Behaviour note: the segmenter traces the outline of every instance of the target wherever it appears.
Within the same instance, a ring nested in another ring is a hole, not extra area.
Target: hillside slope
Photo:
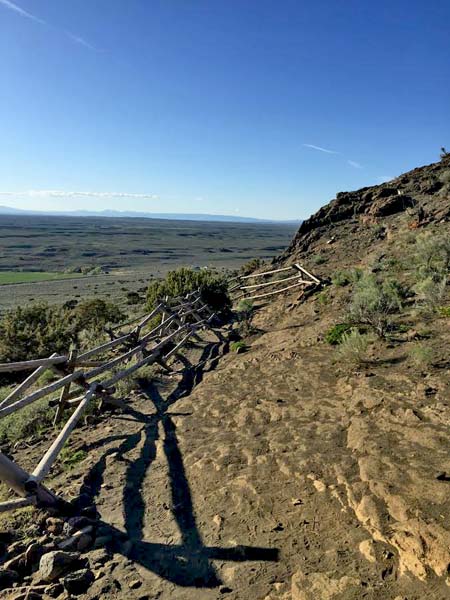
[[[290,259],[301,257],[305,259],[319,252],[325,252],[332,259],[339,260],[344,267],[358,263],[358,258],[363,258],[363,253],[371,253],[378,242],[386,237],[395,238],[397,232],[409,227],[413,231],[427,226],[436,227],[447,224],[450,219],[450,154],[439,162],[423,167],[417,168],[381,185],[363,188],[353,192],[342,192],[337,194],[336,198],[302,223],[295,237],[281,258]]]
[[[446,286],[434,304],[419,285],[424,249],[450,240],[450,159],[438,163],[417,169],[383,185],[343,194],[306,221],[279,262],[299,261],[329,283],[305,300],[297,291],[275,299],[259,307],[252,316],[247,353],[230,353],[197,374],[187,390],[183,375],[163,376],[142,384],[142,393],[129,395],[130,414],[117,414],[77,432],[70,449],[89,449],[89,457],[70,471],[55,473],[54,489],[87,494],[100,514],[96,545],[108,552],[86,551],[96,579],[83,597],[98,598],[211,600],[224,597],[236,600],[443,600],[450,597],[450,469],[449,446],[450,406],[450,297]],[[353,356],[326,342],[327,334],[337,324],[346,323],[359,280],[354,269],[360,269],[402,291],[402,303],[389,315],[390,329],[384,338],[367,334],[365,356]],[[34,464],[47,441],[26,449],[24,463]]]

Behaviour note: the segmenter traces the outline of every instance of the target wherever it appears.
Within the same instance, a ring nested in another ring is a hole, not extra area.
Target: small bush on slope
[[[259,269],[264,265],[264,261],[258,258],[253,258],[242,266],[240,269],[240,274],[244,276],[248,275]]]
[[[101,333],[108,324],[120,322],[124,316],[114,304],[97,299],[83,302],[75,305],[52,306],[42,303],[17,308],[6,313],[0,320],[0,362],[7,362],[20,361],[49,356],[52,352],[65,352],[73,345],[78,345],[82,332],[90,332],[94,335]]]
[[[230,350],[233,352],[238,353],[245,352],[248,348],[245,342],[243,341],[235,341],[230,344]]]
[[[149,286],[147,292],[147,305],[149,310],[153,310],[157,306],[158,300],[167,296],[171,298],[185,295],[195,290],[200,289],[202,299],[213,311],[226,311],[230,308],[231,304],[228,294],[228,287],[226,278],[216,273],[206,270],[197,271],[184,267],[178,269],[169,272],[164,280],[152,282]]]
[[[237,317],[239,321],[242,321],[250,318],[254,310],[254,306],[251,301],[246,299],[242,299],[239,303],[237,309]]]
[[[344,335],[349,333],[353,327],[350,323],[339,323],[330,328],[325,334],[324,338],[327,343],[331,345],[337,345],[341,343]]]
[[[439,235],[434,235],[430,233],[425,233],[417,237],[413,257],[413,263],[415,267],[417,280],[420,281],[431,277],[435,281],[441,280],[448,275],[450,267],[450,240],[449,236]]]
[[[367,352],[368,346],[371,340],[370,336],[367,334],[361,334],[355,328],[352,331],[343,335],[342,340],[336,351],[336,355],[340,362],[350,364],[354,366],[360,365],[367,361]]]
[[[343,287],[351,283],[354,283],[359,280],[362,274],[362,270],[354,268],[356,269],[344,270],[340,270],[335,272],[332,277],[332,282],[334,285]]]
[[[412,364],[419,368],[427,367],[432,361],[434,356],[433,350],[423,344],[416,344],[408,351],[409,358]]]
[[[48,403],[48,399],[41,399],[28,406],[23,408],[15,413],[9,415],[0,421],[0,444],[13,443],[23,440],[35,434],[39,434],[46,429],[52,426],[54,414],[54,411],[49,408]]]
[[[435,281],[432,277],[428,277],[421,281],[415,286],[415,290],[419,298],[419,307],[426,313],[433,313],[439,310],[444,300],[446,293],[447,277],[443,277],[441,280]]]
[[[387,280],[382,282],[378,281],[373,274],[364,274],[356,284],[353,293],[349,311],[349,320],[355,324],[361,324],[369,326],[378,336],[384,337],[392,325],[392,315],[400,311],[402,306],[397,284]]]

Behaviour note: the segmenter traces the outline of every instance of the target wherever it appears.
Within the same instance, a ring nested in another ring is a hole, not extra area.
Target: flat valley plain
[[[187,221],[135,218],[29,216],[4,216],[0,216],[0,312],[36,300],[58,303],[74,298],[103,297],[124,304],[129,291],[139,291],[143,296],[148,282],[180,266],[189,266],[197,268],[236,269],[252,258],[270,259],[285,249],[299,226],[295,223],[243,223]],[[101,267],[100,274],[82,275],[77,269],[87,270]]]

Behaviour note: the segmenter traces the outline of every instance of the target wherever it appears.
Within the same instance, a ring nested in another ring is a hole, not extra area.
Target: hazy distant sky
[[[0,204],[32,209],[115,209],[166,212],[227,213],[272,218],[305,218],[340,191],[375,184],[416,166],[438,160],[440,146],[450,146],[450,0],[94,0],[0,0]]]

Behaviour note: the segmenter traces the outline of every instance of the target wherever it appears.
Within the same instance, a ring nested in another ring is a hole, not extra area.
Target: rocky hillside
[[[414,170],[386,184],[340,195],[305,222],[279,262],[299,261],[324,280],[323,286],[307,298],[294,291],[250,310],[232,326],[244,339],[248,351],[216,357],[194,372],[157,373],[128,397],[130,411],[94,421],[76,431],[66,455],[86,457],[55,469],[51,485],[82,506],[81,520],[28,511],[0,522],[4,564],[11,598],[94,598],[211,600],[221,598],[241,600],[443,600],[450,597],[450,477],[449,438],[450,416],[450,296],[446,278],[450,259],[450,159],[445,157],[440,163]],[[14,458],[30,469],[49,443],[44,439],[11,449]],[[41,559],[62,545],[73,554]]]
[[[297,234],[283,256],[294,257],[305,252],[317,251],[329,242],[331,237],[342,240],[347,238],[350,232],[355,239],[346,256],[346,262],[351,263],[355,258],[350,249],[357,247],[370,250],[373,240],[366,235],[369,225],[381,224],[387,231],[396,229],[406,221],[411,230],[431,224],[440,224],[450,221],[450,153],[437,163],[415,169],[381,185],[363,188],[354,192],[340,192],[337,197],[301,224]]]

